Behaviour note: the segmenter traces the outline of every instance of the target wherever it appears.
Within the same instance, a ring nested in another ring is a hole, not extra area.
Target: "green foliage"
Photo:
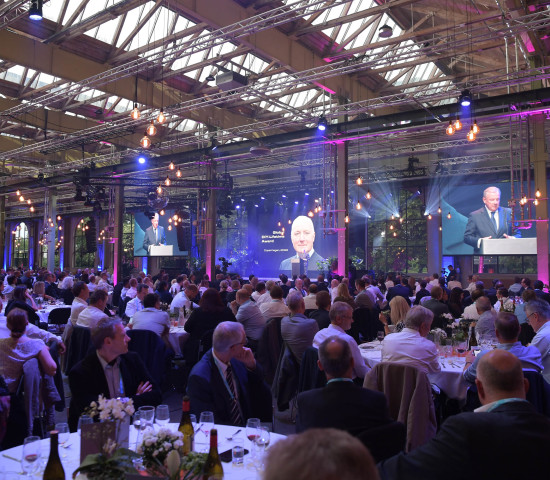
[[[73,478],[79,473],[85,474],[89,479],[100,480],[124,480],[127,474],[139,474],[134,467],[133,460],[139,458],[138,454],[126,448],[117,449],[111,456],[101,453],[88,455],[73,474]]]

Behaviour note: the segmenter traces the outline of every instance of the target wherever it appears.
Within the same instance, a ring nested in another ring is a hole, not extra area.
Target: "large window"
[[[378,201],[373,203],[373,208],[369,210],[367,252],[367,268],[373,270],[377,273],[388,272],[423,273],[427,272],[427,242],[426,221],[423,215],[425,210],[423,197],[414,191],[403,189],[392,196],[392,202],[396,207],[396,211],[392,212],[388,207],[389,202]],[[393,200],[397,195],[398,201]]]
[[[88,268],[94,266],[95,256],[95,252],[89,252],[89,246],[86,237],[86,231],[90,229],[90,225],[91,217],[82,218],[77,225],[74,236],[74,266],[77,268]],[[96,235],[97,231],[93,234]]]
[[[12,262],[12,266],[19,267],[22,265],[28,267],[29,257],[29,234],[28,229],[25,223],[21,222],[12,232]]]

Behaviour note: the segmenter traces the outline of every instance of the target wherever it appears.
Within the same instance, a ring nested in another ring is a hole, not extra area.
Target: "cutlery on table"
[[[239,429],[231,435],[227,437],[226,438],[227,441],[229,441],[233,440],[233,437],[239,433],[240,431],[241,433],[241,429]]]

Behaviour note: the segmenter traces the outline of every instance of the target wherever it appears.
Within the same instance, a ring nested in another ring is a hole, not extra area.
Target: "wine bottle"
[[[475,327],[470,326],[469,345],[469,347],[470,351],[472,347],[478,345],[475,333]]]
[[[65,473],[62,464],[60,460],[58,449],[58,431],[55,430],[50,432],[50,452],[47,464],[44,471],[43,480],[65,480]]]
[[[190,399],[188,395],[183,397],[182,411],[182,415],[178,430],[183,434],[183,454],[186,455],[190,452],[194,450],[194,429],[191,421],[190,412]]]
[[[223,469],[221,461],[218,454],[217,441],[217,429],[212,429],[210,432],[210,449],[205,463],[204,468],[203,480],[214,479],[223,479]]]

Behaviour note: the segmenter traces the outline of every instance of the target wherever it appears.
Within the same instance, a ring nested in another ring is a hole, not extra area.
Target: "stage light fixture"
[[[359,186],[363,184],[363,181],[361,176],[359,175],[356,180],[356,184]]]
[[[166,117],[163,111],[163,108],[161,108],[159,114],[157,118],[157,122],[160,124],[161,124],[165,123],[166,119]]]
[[[140,111],[137,105],[137,103],[134,103],[134,107],[132,111],[131,112],[131,118],[134,120],[138,120],[140,117]]]
[[[323,115],[321,115],[318,121],[317,125],[317,129],[320,131],[324,131],[327,129],[328,125],[328,123],[326,117]]]
[[[157,131],[157,129],[155,126],[153,121],[152,120],[149,126],[148,126],[146,131],[149,136],[153,136],[156,135]]]
[[[42,11],[43,1],[41,0],[31,0],[30,5],[28,12],[28,15],[31,20],[38,21],[42,20],[43,16]]]
[[[453,125],[456,132],[462,129],[462,122],[460,120],[459,116],[457,116]]]
[[[357,211],[358,210],[361,210],[362,207],[360,201],[358,201],[355,207]]]
[[[537,189],[535,195],[536,198],[540,198],[541,197],[541,193],[539,189]]]
[[[144,164],[146,163],[146,157],[144,155],[140,155],[138,158],[138,163],[143,165]]]
[[[470,105],[472,101],[470,91],[466,89],[467,90],[462,91],[461,95],[459,98],[460,104],[464,107],[470,106]]]
[[[393,34],[393,28],[390,26],[386,24],[379,28],[379,37],[386,38],[390,38]]]
[[[472,127],[473,132],[476,136],[479,133],[480,129],[477,124],[477,120],[474,120],[474,123]]]
[[[265,197],[263,196],[260,197],[261,200],[265,200]]]
[[[288,197],[284,194],[282,194],[282,198],[286,198]]]
[[[297,201],[294,202],[296,206],[297,205],[300,203]]]
[[[309,196],[309,193],[307,192],[306,191],[304,195],[306,196]]]
[[[140,141],[140,145],[144,148],[146,149],[150,147],[151,145],[151,141],[149,137],[145,134]]]
[[[211,71],[210,74],[205,78],[206,82],[210,82],[215,81],[215,77]]]
[[[176,176],[177,178],[181,178],[182,177],[182,173],[179,167],[178,168],[176,171]]]
[[[448,125],[446,129],[446,134],[449,135],[449,136],[454,134],[455,132],[455,128],[453,125],[452,121],[450,120]]]
[[[470,130],[467,135],[467,139],[469,142],[473,142],[475,139],[475,134],[473,130],[473,125],[470,129]]]

